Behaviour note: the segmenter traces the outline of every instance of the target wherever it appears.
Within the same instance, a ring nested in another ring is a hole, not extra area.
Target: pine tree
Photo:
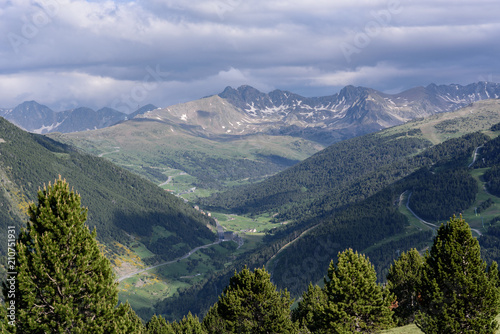
[[[140,317],[133,310],[131,306],[128,301],[120,306],[125,309],[123,311],[125,316],[121,319],[117,319],[122,323],[116,327],[120,329],[118,330],[123,333],[146,334],[146,329]]]
[[[498,288],[500,288],[500,274],[497,262],[493,261],[489,267],[488,270],[488,276],[491,282]]]
[[[26,228],[21,231],[16,245],[17,255],[16,261],[17,283],[15,302],[17,309],[16,329],[18,333],[124,333],[140,329],[135,314],[126,303],[118,306],[117,284],[109,262],[102,254],[98,247],[95,230],[91,233],[85,223],[88,210],[81,207],[80,196],[70,189],[65,180],[59,179],[38,192],[38,205],[31,204],[29,208],[30,219]],[[7,288],[4,283],[4,295]]]
[[[215,303],[209,310],[203,319],[202,324],[208,333],[212,334],[213,333],[227,333],[227,327],[229,327],[226,320],[219,314],[218,303]],[[221,296],[219,300],[223,297]]]
[[[149,321],[146,326],[146,333],[149,334],[176,334],[173,329],[171,324],[168,323],[163,317],[154,315]]]
[[[202,326],[198,318],[199,317],[194,316],[189,312],[188,316],[183,318],[181,321],[172,323],[172,327],[174,331],[175,334],[205,334],[207,333],[203,327]]]
[[[402,326],[413,322],[418,309],[417,296],[415,291],[415,287],[418,281],[423,263],[423,258],[416,249],[412,249],[407,252],[403,252],[390,268],[387,278],[387,285],[391,293],[392,293],[396,296],[397,306],[394,310],[394,317],[398,324],[398,325]]]
[[[327,297],[325,293],[319,286],[315,285],[314,286],[310,283],[307,291],[303,293],[302,300],[298,303],[298,307],[292,312],[292,320],[298,322],[300,326],[304,326],[313,332],[318,329],[319,322],[315,319],[327,303]]]
[[[315,318],[320,328],[317,333],[348,333],[359,332],[370,333],[390,327],[392,323],[392,316],[391,305],[395,298],[389,292],[376,282],[376,271],[366,256],[349,249],[338,254],[338,260],[336,266],[332,261],[328,270],[329,281],[325,279],[325,285],[324,289],[328,302]]]
[[[202,323],[209,333],[250,333],[254,334],[265,333],[296,333],[296,328],[291,319],[290,314],[290,308],[292,301],[287,291],[277,291],[275,286],[271,283],[269,273],[264,269],[255,269],[252,273],[246,266],[240,273],[236,273],[230,280],[229,286],[226,288],[216,304],[211,308]]]
[[[499,312],[499,291],[496,285],[499,276],[495,273],[488,273],[485,262],[481,260],[479,243],[472,235],[468,224],[461,218],[452,217],[449,222],[440,226],[431,249],[425,257],[421,278],[417,288],[420,309],[416,318],[416,325],[425,333],[494,333],[498,326],[495,318]]]

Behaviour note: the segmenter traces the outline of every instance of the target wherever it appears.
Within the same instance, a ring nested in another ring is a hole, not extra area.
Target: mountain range
[[[275,90],[267,94],[249,86],[242,86],[236,89],[228,86],[222,93],[202,99],[155,110],[138,117],[158,120],[179,125],[190,126],[192,131],[199,135],[211,137],[215,135],[247,135],[257,133],[263,133],[273,135],[288,135],[313,140],[325,145],[341,140],[400,124],[416,118],[425,117],[438,113],[456,110],[475,101],[500,97],[500,83],[479,82],[463,86],[455,84],[449,85],[439,85],[431,84],[426,87],[416,87],[397,94],[386,94],[370,88],[349,86],[344,87],[339,93],[321,97],[304,97],[287,91]]]
[[[108,107],[102,108],[96,111],[86,107],[80,107],[60,112],[56,112],[44,105],[40,104],[35,101],[26,101],[11,109],[4,108],[0,110],[0,115],[12,123],[27,131],[40,134],[52,132],[60,132],[65,133],[98,129],[110,126],[156,108],[155,106],[150,104],[142,107],[136,111],[129,115],[123,113]]]
[[[431,84],[425,87],[417,87],[395,94],[389,94],[365,87],[346,86],[339,93],[321,97],[305,97],[287,91],[277,90],[268,93],[264,93],[250,86],[245,85],[238,88],[227,87],[219,94],[200,99],[163,108],[147,105],[128,115],[110,108],[103,108],[96,111],[83,107],[60,112],[56,112],[34,101],[27,101],[12,109],[0,109],[0,116],[28,131],[38,133],[61,132],[66,133],[104,128],[129,119],[138,118],[160,121],[187,129],[195,135],[209,138],[246,135],[258,133],[272,135],[289,135],[295,137],[300,137],[326,145],[349,138],[407,122],[412,119],[429,116],[438,113],[456,110],[475,101],[500,97],[500,83],[479,82],[464,86],[456,84],[440,85]]]

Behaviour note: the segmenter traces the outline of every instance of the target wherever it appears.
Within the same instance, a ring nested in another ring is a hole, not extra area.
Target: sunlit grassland
[[[188,191],[192,188],[194,183],[196,183],[196,178],[190,175],[184,174],[186,173],[181,174],[177,174],[171,175],[172,174],[163,173],[166,174],[165,179],[166,181],[169,176],[171,181],[167,184],[162,184],[162,188],[178,194],[179,193]]]
[[[153,255],[155,254],[148,250],[144,244],[138,242],[134,242],[130,245],[130,249],[142,259],[145,260],[143,259],[149,258],[155,256]]]
[[[404,326],[391,329],[380,332],[380,333],[391,334],[419,334],[423,333],[416,325],[412,324],[410,325]]]
[[[226,214],[222,213],[212,212],[212,217],[216,218],[219,222],[227,231],[242,232],[264,232],[275,227],[279,227],[279,224],[273,223],[271,221],[272,217],[270,214],[266,214],[250,217],[252,216],[247,216],[231,214]]]
[[[191,284],[178,280],[165,280],[150,272],[145,272],[120,282],[118,287],[119,293],[119,301],[123,303],[128,301],[131,305],[133,309],[137,311],[145,319],[149,319],[152,315],[156,313],[154,307],[155,303],[172,296],[181,289],[189,287]]]
[[[405,192],[402,197],[402,199],[398,208],[400,212],[406,216],[410,225],[419,230],[426,230],[431,229],[431,227],[423,223],[418,219],[410,212],[406,206],[407,201],[409,192]]]
[[[380,332],[380,333],[387,334],[421,334],[423,333],[416,325],[412,324],[410,325],[404,326],[391,329]],[[500,323],[500,315],[496,317],[496,321]],[[500,329],[499,331],[498,329],[496,333],[500,333]]]
[[[244,244],[238,249],[235,252],[235,254],[243,253],[257,248],[261,246],[263,242],[262,241],[264,234],[262,233],[246,233],[242,235],[241,235],[244,240]]]
[[[487,232],[486,231],[490,224],[489,224],[492,219],[500,215],[500,199],[492,194],[489,194],[485,188],[485,183],[482,177],[485,172],[489,168],[483,168],[479,169],[474,169],[470,171],[471,175],[475,178],[478,183],[478,193],[476,197],[476,200],[472,206],[463,212],[463,217],[468,223],[472,227],[478,229],[483,232]],[[481,203],[486,201],[490,199],[494,202],[490,207],[477,214],[476,209]]]
[[[390,135],[416,129],[420,129],[422,133],[422,137],[430,140],[433,144],[437,144],[449,139],[459,137],[467,133],[471,133],[477,131],[482,131],[493,137],[499,135],[489,131],[490,125],[500,122],[500,113],[497,112],[500,105],[499,100],[485,100],[483,101],[478,101],[469,106],[453,112],[440,113],[423,119],[417,119],[406,124],[383,130],[382,135]]]

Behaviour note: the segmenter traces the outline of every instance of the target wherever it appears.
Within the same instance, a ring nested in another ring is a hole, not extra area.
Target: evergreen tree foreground
[[[417,294],[415,290],[420,278],[421,271],[423,264],[423,259],[419,252],[415,249],[411,249],[410,251],[402,253],[398,259],[391,266],[387,278],[387,285],[389,289],[396,297],[396,307],[393,309],[394,313],[394,318],[398,325],[403,326],[414,322],[416,313],[418,310]]]
[[[85,224],[87,216],[87,209],[81,207],[80,196],[69,187],[65,180],[60,178],[38,192],[38,205],[31,204],[29,208],[29,221],[26,228],[21,231],[16,246],[16,293],[13,300],[16,306],[16,316],[15,327],[4,323],[4,331],[19,333],[143,333],[143,325],[127,303],[118,306],[118,297],[117,284],[109,262],[100,251],[96,239],[96,231],[91,232]],[[4,283],[4,296],[8,285]]]
[[[223,333],[277,333],[296,333],[297,329],[290,316],[290,308],[292,301],[287,291],[277,291],[275,286],[270,280],[270,275],[264,268],[251,271],[246,267],[240,272],[235,274],[230,280],[229,286],[225,289],[218,301],[209,311],[203,320],[203,324],[208,333],[218,334]]]
[[[485,262],[481,259],[479,242],[472,235],[468,224],[461,218],[452,217],[450,221],[439,228],[432,247],[425,257],[421,277],[416,287],[419,311],[416,317],[416,324],[425,333],[494,333],[499,328],[495,318],[500,310],[500,295],[497,287],[498,279],[498,268],[495,262],[488,271]]]
[[[325,285],[323,289],[310,285],[298,307],[294,312],[294,320],[305,326],[313,333],[352,333],[356,332],[371,333],[386,329],[393,325],[391,308],[395,298],[389,291],[376,283],[376,273],[373,266],[365,255],[359,254],[350,248],[338,254],[338,260],[336,264],[332,261],[328,270],[328,279],[325,279]]]

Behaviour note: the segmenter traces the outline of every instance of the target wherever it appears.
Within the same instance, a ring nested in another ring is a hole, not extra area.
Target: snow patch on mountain
[[[38,134],[42,134],[51,132],[52,131],[62,124],[62,122],[58,122],[48,126],[41,126],[40,128],[31,130],[31,132]]]

